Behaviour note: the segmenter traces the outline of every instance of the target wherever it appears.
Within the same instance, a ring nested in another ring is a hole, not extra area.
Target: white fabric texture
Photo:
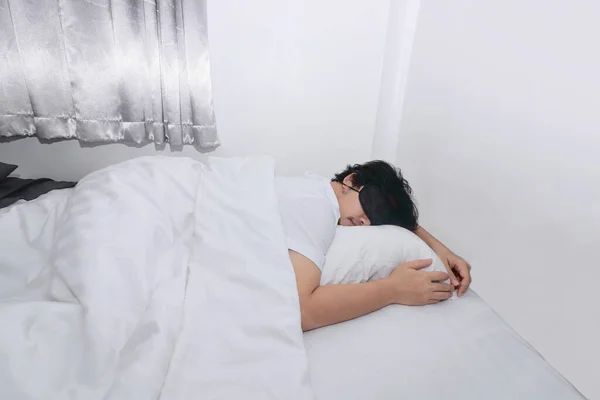
[[[406,229],[395,226],[362,226],[354,227],[338,226],[334,239],[327,254],[326,260],[321,277],[321,285],[336,283],[361,283],[380,279],[386,277],[400,264],[406,261],[422,259],[432,259],[432,265],[422,270],[427,271],[446,271],[444,264],[430,247],[414,233]]]
[[[276,187],[280,213],[285,233],[288,248],[301,254],[312,261],[319,269],[323,268],[326,255],[336,233],[336,226],[340,216],[339,204],[329,181],[317,175],[308,173],[300,177],[276,177]]]
[[[469,291],[455,301],[422,307],[390,306],[379,311],[354,320],[305,333],[304,340],[308,355],[313,387],[318,399],[329,400],[396,400],[400,399],[425,400],[586,400],[583,396],[473,292]]]
[[[212,160],[208,167],[186,158],[151,157],[133,160],[88,175],[71,191],[51,193],[35,202],[19,204],[0,212],[0,253],[2,283],[0,291],[0,399],[86,399],[148,399],[177,400],[200,396],[205,399],[313,399],[308,379],[307,361],[303,344],[296,284],[285,242],[275,194],[273,161],[266,159]]]

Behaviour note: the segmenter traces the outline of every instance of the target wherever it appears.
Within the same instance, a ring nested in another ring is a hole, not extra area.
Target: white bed
[[[314,387],[319,399],[379,399],[423,399],[548,400],[584,399],[574,387],[555,370],[524,340],[517,334],[473,291],[469,291],[465,296],[455,301],[432,306],[416,308],[393,306],[356,320],[306,333],[304,337]]]
[[[426,307],[412,307],[392,306],[362,318],[304,334],[304,344],[308,358],[311,385],[314,397],[320,400],[420,399],[525,400],[572,400],[584,398],[530,346],[502,321],[472,290],[459,300]],[[7,209],[0,210],[0,237],[4,248],[12,250],[0,253],[0,297],[7,296],[18,281],[24,285],[32,279],[39,263],[47,259],[53,239],[56,217],[60,215],[72,191],[69,189],[51,192],[28,204],[16,204]],[[231,397],[181,390],[173,392],[192,394],[208,399]],[[20,271],[1,269],[16,262],[23,266]],[[178,384],[193,382],[194,376],[178,380]],[[294,398],[312,398],[313,394],[307,393]],[[4,359],[0,353],[0,368]],[[5,377],[0,376],[0,388]],[[278,398],[266,395],[258,398]],[[174,357],[184,357],[176,352]],[[175,395],[163,398],[179,398]]]

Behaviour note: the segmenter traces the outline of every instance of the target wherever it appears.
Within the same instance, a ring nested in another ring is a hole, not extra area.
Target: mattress
[[[572,385],[541,357],[539,353],[505,323],[474,291],[470,290],[456,301],[421,307],[392,306],[355,320],[305,333],[304,337],[314,389],[320,399],[362,400],[366,399],[389,400],[395,399],[494,400],[569,400],[585,399]]]
[[[304,340],[309,362],[312,383],[317,400],[409,399],[514,400],[572,400],[585,398],[524,340],[505,323],[473,290],[457,301],[422,307],[391,306],[358,319],[305,333]],[[0,297],[7,294],[2,281],[21,281],[24,285],[37,271],[37,266],[52,241],[52,225],[67,201],[71,188],[48,193],[35,200],[26,212],[8,212],[16,205],[0,210],[0,237],[4,241],[23,243],[25,237],[36,237],[35,246],[24,249],[14,247],[14,252],[0,254],[0,266],[10,261],[11,254],[29,254],[18,276],[5,277],[0,267]]]

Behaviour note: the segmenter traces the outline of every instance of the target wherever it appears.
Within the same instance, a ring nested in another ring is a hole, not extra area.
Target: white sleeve
[[[289,199],[280,204],[280,211],[285,232],[288,249],[298,252],[309,259],[321,270],[324,264],[326,254],[333,240],[337,223],[337,220],[328,199],[308,198],[302,199]]]

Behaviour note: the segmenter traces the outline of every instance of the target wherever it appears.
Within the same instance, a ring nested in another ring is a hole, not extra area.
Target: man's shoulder
[[[325,254],[332,241],[339,216],[339,204],[328,179],[311,176],[300,176],[298,177],[282,177],[276,179],[277,194],[280,213],[289,249],[293,250],[308,258],[321,268],[324,262]]]
[[[288,203],[292,203],[294,208],[311,209],[313,213],[322,210],[334,210],[334,214],[337,214],[338,205],[332,188],[329,181],[325,178],[315,175],[305,175],[293,177],[276,177],[276,191],[280,202]]]

